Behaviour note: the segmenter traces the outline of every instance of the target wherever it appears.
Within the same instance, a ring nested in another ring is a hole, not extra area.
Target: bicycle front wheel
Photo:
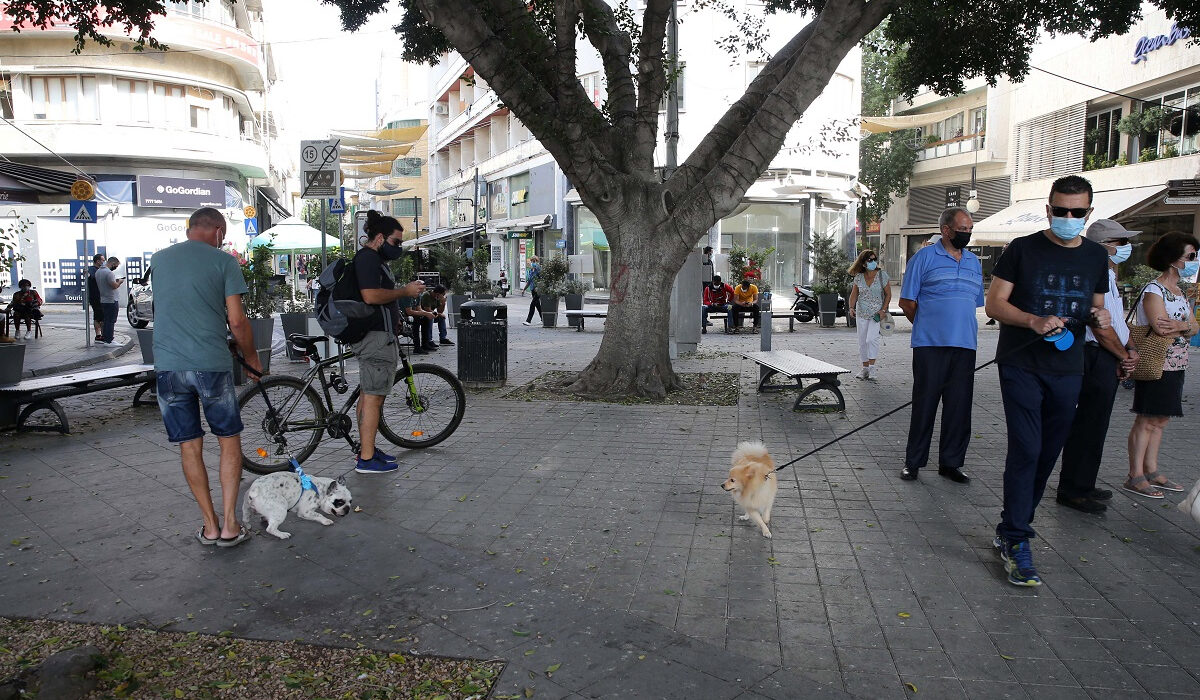
[[[319,396],[313,388],[296,378],[284,376],[268,376],[244,390],[238,400],[244,426],[241,441],[244,469],[258,474],[292,470],[291,457],[301,462],[313,454],[321,440],[325,421],[325,411]]]
[[[411,364],[412,384],[410,389],[408,376],[403,369],[397,372],[395,384],[383,404],[379,430],[389,442],[408,449],[419,449],[436,445],[451,435],[459,425],[465,412],[465,393],[460,382],[450,371],[437,365]]]

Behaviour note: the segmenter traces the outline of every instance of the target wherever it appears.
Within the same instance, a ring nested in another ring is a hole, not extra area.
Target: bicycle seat
[[[314,335],[292,334],[288,336],[289,343],[290,342],[297,346],[308,346],[328,340],[327,336],[323,335]]]

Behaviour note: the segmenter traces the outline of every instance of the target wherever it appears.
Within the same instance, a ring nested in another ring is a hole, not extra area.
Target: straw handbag
[[[1126,319],[1130,334],[1130,340],[1138,353],[1137,365],[1131,375],[1132,379],[1140,381],[1155,381],[1161,379],[1167,351],[1174,339],[1161,336],[1154,332],[1151,325],[1139,325],[1132,323],[1137,307],[1141,302],[1149,283],[1143,289],[1137,300],[1131,307]]]

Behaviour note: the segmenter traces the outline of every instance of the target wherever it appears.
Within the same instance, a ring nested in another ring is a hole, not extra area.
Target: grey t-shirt
[[[151,264],[154,299],[154,347],[155,369],[159,371],[230,371],[233,364],[227,343],[226,297],[246,293],[248,290],[236,259],[229,254],[200,241],[186,240],[154,253]]]
[[[98,288],[101,303],[118,303],[118,289],[113,287],[116,277],[115,273],[105,265],[98,269],[95,274],[96,283]]]

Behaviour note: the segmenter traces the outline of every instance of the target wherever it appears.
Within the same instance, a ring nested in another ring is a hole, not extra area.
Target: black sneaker
[[[1095,488],[1087,497],[1094,501],[1106,501],[1111,500],[1113,493],[1111,490]]]
[[[439,346],[436,344],[431,342],[423,345],[422,348],[423,350],[432,352],[437,350]]]
[[[411,354],[416,355],[424,355],[429,354],[428,351],[424,350],[420,348],[414,348],[411,352]]]
[[[1056,498],[1056,502],[1060,505],[1074,509],[1089,514],[1100,514],[1106,512],[1107,506],[1088,497],[1070,498],[1059,495]]]
[[[444,346],[452,346],[456,344],[448,338],[444,338],[439,340],[439,345]]]

